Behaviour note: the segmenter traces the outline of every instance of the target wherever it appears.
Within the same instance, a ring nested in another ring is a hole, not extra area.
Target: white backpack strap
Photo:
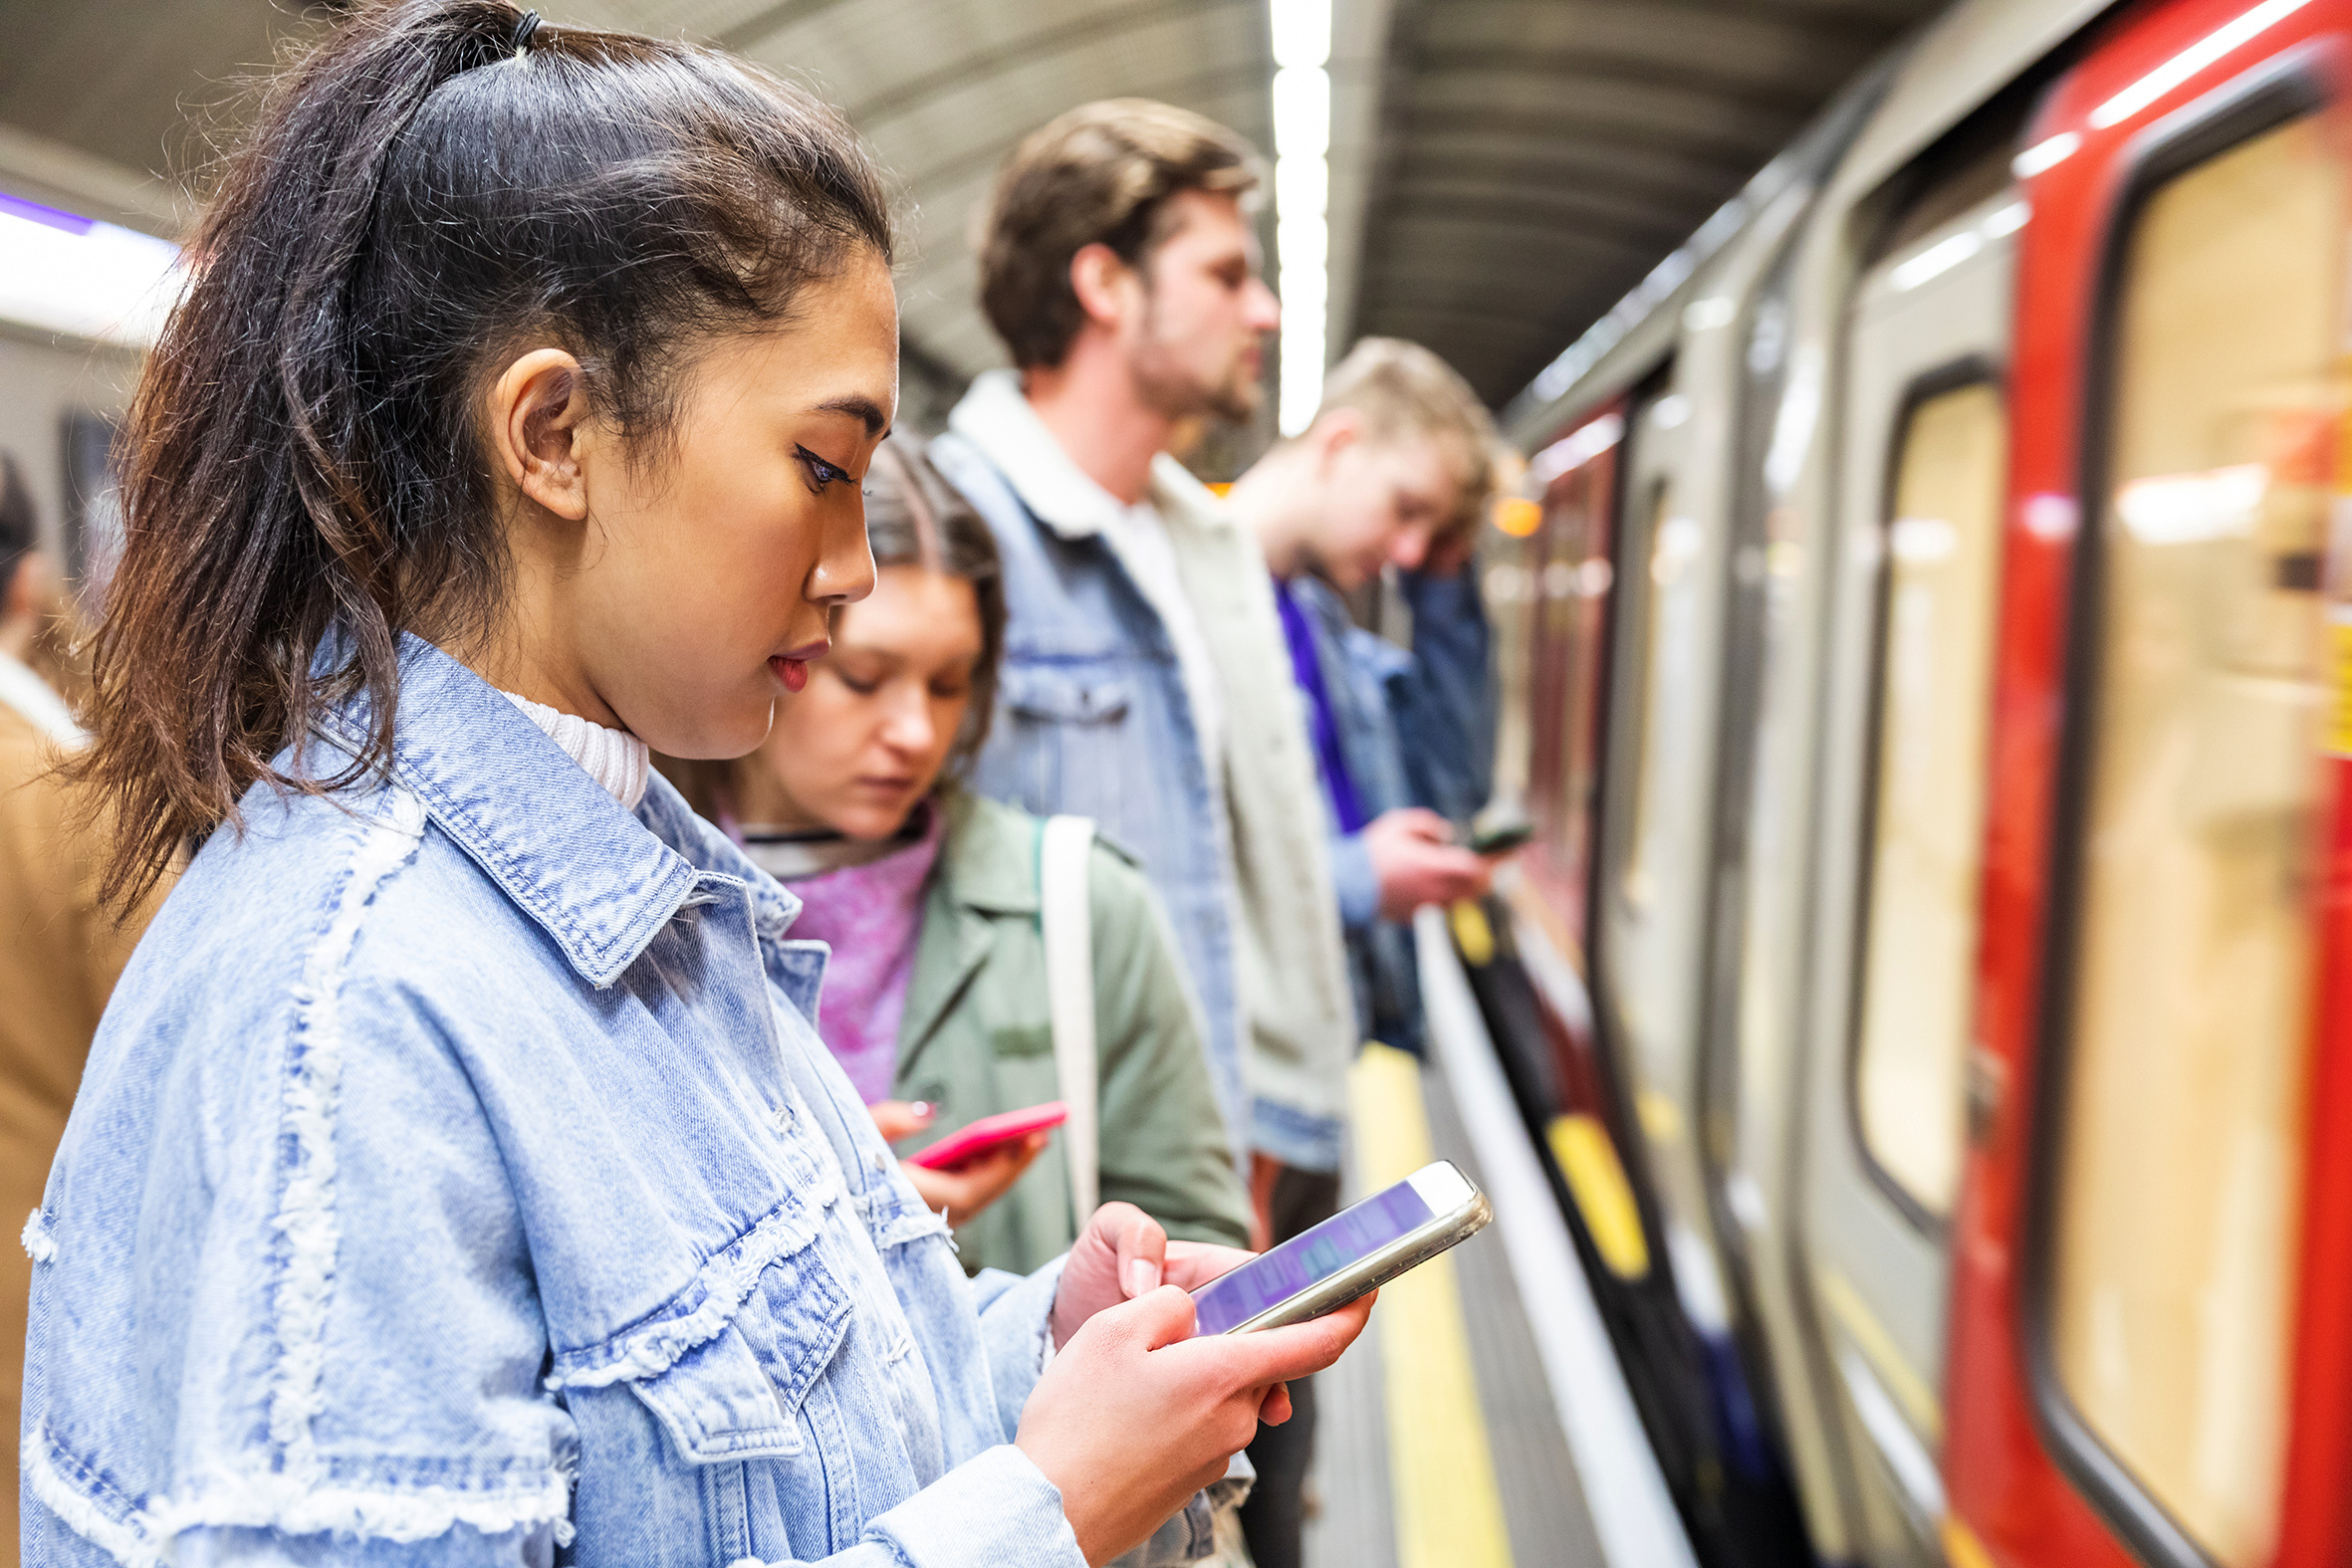
[[[1095,826],[1089,818],[1058,814],[1043,822],[1040,845],[1041,921],[1053,1041],[1060,1095],[1069,1110],[1061,1129],[1077,1230],[1082,1232],[1098,1203],[1098,1080],[1090,910],[1090,862]]]

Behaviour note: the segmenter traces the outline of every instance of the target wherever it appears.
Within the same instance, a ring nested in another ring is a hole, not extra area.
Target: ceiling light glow
[[[179,248],[158,238],[0,194],[0,318],[45,332],[139,347],[151,342],[179,289]]]
[[[2303,8],[2309,0],[2265,0],[2187,48],[2099,106],[2087,118],[2093,128],[2106,128],[2123,122],[2266,29]]]
[[[2064,131],[2027,148],[2012,159],[2011,171],[2019,179],[2032,178],[2063,161],[2079,149],[2083,139],[2078,132]]]
[[[1329,0],[1278,0],[1271,8],[1272,51],[1278,68],[1320,68],[1327,64],[1330,44],[1331,20]]]
[[[1278,291],[1283,306],[1278,421],[1284,435],[1295,435],[1309,425],[1319,404],[1327,349],[1328,258],[1328,162],[1331,89],[1326,66],[1330,50],[1330,0],[1274,0],[1270,8],[1272,50],[1278,67],[1271,90],[1277,159],[1274,179],[1277,221]]]

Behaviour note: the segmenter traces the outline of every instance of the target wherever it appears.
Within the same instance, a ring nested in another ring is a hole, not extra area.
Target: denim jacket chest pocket
[[[852,1286],[819,1243],[842,1203],[840,1170],[818,1147],[801,1116],[787,1118],[772,1159],[781,1193],[773,1207],[708,1256],[691,1281],[651,1315],[600,1342],[556,1353],[549,1385],[555,1391],[623,1384],[657,1417],[683,1456],[697,1462],[801,1453],[797,1412],[841,1343],[852,1311]]]
[[[1071,725],[1112,725],[1125,718],[1133,698],[1133,684],[1105,655],[1055,665],[1013,664],[1003,670],[1003,697],[1008,710],[1021,720]]]
[[[1036,809],[1065,811],[1117,822],[1126,816],[1131,794],[1141,799],[1157,786],[1147,776],[1156,761],[1152,728],[1136,717],[1137,689],[1128,658],[1121,654],[1097,654],[1009,660],[1000,675],[1008,745],[1003,752],[1018,778],[987,781],[987,786]]]
[[[702,1540],[713,1568],[743,1558],[816,1557],[855,1541],[859,1521],[911,1494],[943,1469],[940,1413],[909,1324],[869,1241],[945,1229],[913,1199],[904,1215],[888,1183],[842,1169],[804,1101],[790,1093],[772,1143],[762,1151],[783,1191],[772,1208],[708,1257],[692,1283],[655,1314],[596,1345],[558,1353],[550,1385],[566,1395],[583,1427],[609,1435],[624,1406],[640,1408],[658,1429],[632,1445],[646,1470],[624,1499],[580,1493],[583,1538],[604,1536],[630,1510],[663,1515],[665,1538]]]

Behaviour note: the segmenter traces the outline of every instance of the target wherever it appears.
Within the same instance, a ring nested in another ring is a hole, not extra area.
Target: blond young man
[[[1343,596],[1376,579],[1385,567],[1418,568],[1438,550],[1456,554],[1481,514],[1491,486],[1492,419],[1466,383],[1433,352],[1415,343],[1378,338],[1360,342],[1328,376],[1317,415],[1304,432],[1274,447],[1235,484],[1228,504],[1262,546],[1317,776],[1361,1035],[1413,1050],[1422,1044],[1419,994],[1407,921],[1418,906],[1483,895],[1491,873],[1484,859],[1455,844],[1447,820],[1409,801],[1403,759],[1390,710],[1391,686],[1411,676],[1411,655],[1351,623]],[[1260,1565],[1297,1561],[1304,1475],[1311,1457],[1311,1426],[1266,1431],[1250,1452],[1261,1476],[1243,1519]],[[1333,1213],[1339,1195],[1335,1175],[1287,1165],[1271,1171],[1260,1165],[1254,1193],[1277,1234],[1295,1233]]]
[[[1351,623],[1343,597],[1374,581],[1385,567],[1418,570],[1438,552],[1455,553],[1474,527],[1492,490],[1493,419],[1465,381],[1430,349],[1404,340],[1370,337],[1329,373],[1317,415],[1305,431],[1269,451],[1235,486],[1229,501],[1264,548],[1331,820],[1334,876],[1358,1008],[1368,1035],[1407,1049],[1420,1048],[1421,1021],[1407,922],[1416,908],[1484,895],[1492,873],[1486,860],[1455,844],[1448,820],[1411,799],[1392,712],[1390,687],[1411,675],[1411,655]]]

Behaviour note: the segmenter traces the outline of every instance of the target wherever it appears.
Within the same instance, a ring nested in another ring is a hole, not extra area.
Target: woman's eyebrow
[[[872,399],[860,394],[851,394],[818,404],[813,411],[846,414],[861,420],[869,436],[883,434],[889,422],[887,416],[880,405]]]

